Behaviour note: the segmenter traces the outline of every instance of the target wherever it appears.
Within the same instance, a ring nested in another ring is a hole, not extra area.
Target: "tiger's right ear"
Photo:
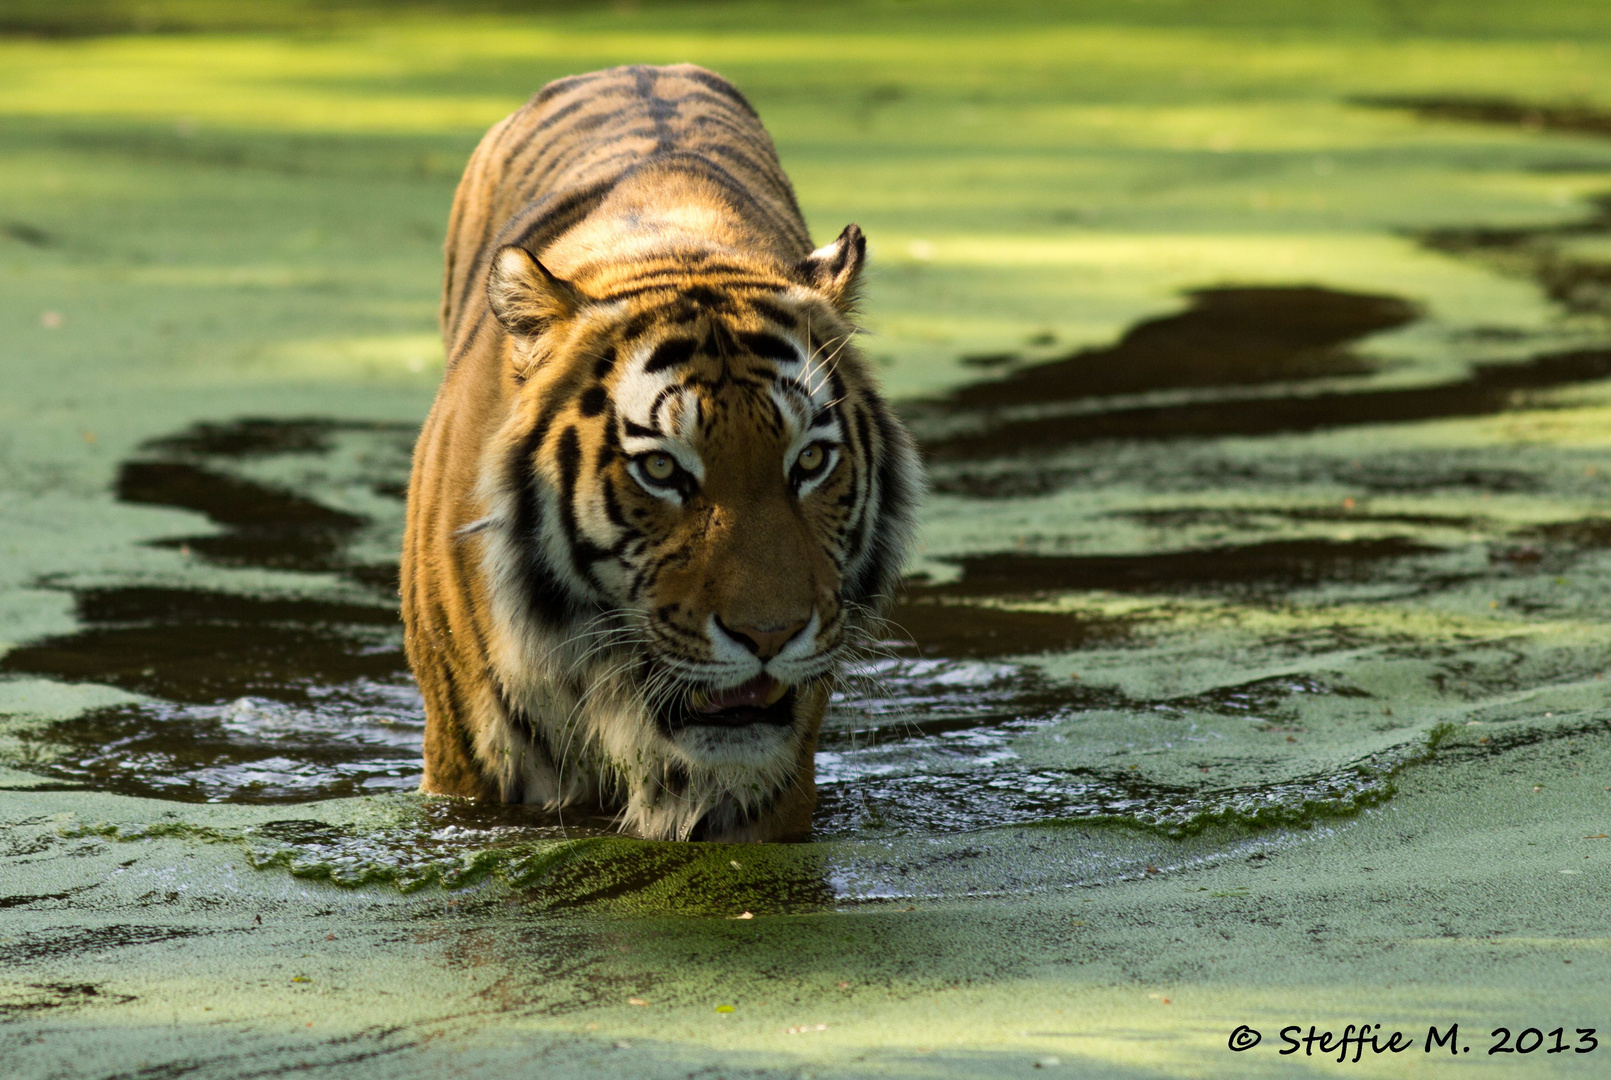
[[[584,305],[585,299],[571,284],[555,276],[524,248],[512,245],[501,248],[495,255],[487,283],[487,296],[492,310],[502,325],[514,336],[528,338],[538,334],[551,324],[576,314]]]

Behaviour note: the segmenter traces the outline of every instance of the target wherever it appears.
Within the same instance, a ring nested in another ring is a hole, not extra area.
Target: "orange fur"
[[[450,216],[442,320],[449,367],[416,449],[401,570],[407,649],[426,703],[425,792],[615,812],[624,831],[662,838],[771,839],[805,833],[815,800],[812,758],[832,685],[842,664],[871,629],[900,572],[922,483],[912,444],[876,390],[848,321],[865,244],[855,226],[816,252],[761,122],[734,88],[709,71],[683,65],[613,69],[553,83],[485,136],[467,167]]]

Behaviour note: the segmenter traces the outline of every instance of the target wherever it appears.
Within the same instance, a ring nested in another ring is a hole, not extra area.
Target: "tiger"
[[[592,813],[622,833],[648,839],[759,842],[807,837],[817,797],[814,759],[827,706],[850,661],[874,641],[909,554],[925,483],[918,452],[857,346],[857,305],[867,241],[854,223],[828,245],[814,247],[790,182],[756,111],[734,85],[708,69],[687,65],[619,67],[556,80],[487,132],[469,159],[450,209],[440,316],[445,372],[414,449],[400,576],[406,651],[425,705],[423,793]]]

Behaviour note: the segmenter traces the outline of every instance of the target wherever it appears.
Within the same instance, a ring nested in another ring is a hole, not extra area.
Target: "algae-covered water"
[[[1605,700],[1611,557],[1611,22],[1595,4],[1115,4],[576,7],[533,16],[488,8],[219,5],[19,4],[0,24],[0,847],[0,1057],[17,1076],[479,1075],[998,1076],[1048,1069],[1103,1076],[1247,1076],[1344,1067],[1314,1055],[1280,1056],[1279,1028],[1374,1023],[1413,1034],[1416,1050],[1347,1065],[1370,1074],[1601,1072],[1584,1027],[1611,1031],[1611,709]],[[402,656],[394,583],[409,451],[442,364],[433,328],[442,233],[457,172],[481,131],[548,79],[613,63],[704,62],[739,83],[767,121],[817,236],[857,220],[872,241],[865,347],[923,446],[935,489],[886,652],[835,697],[820,751],[813,842],[755,847],[650,844],[611,836],[604,821],[417,797],[423,715]],[[1497,1027],[1563,1031],[1560,1053],[1488,1054]],[[1453,1023],[1470,1052],[1423,1051],[1426,1027]],[[1241,1023],[1264,1032],[1250,1051],[1226,1045]]]

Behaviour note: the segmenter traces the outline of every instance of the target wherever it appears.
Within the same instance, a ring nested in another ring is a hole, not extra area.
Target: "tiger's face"
[[[578,526],[603,555],[590,563],[592,582],[639,625],[644,679],[652,715],[664,735],[692,757],[716,761],[772,753],[792,723],[800,692],[833,672],[846,640],[844,581],[846,545],[854,512],[859,457],[836,410],[835,380],[820,350],[773,323],[736,310],[673,326],[617,349],[591,441],[602,450],[577,473]]]
[[[561,283],[520,248],[501,251],[488,288],[496,311],[513,333],[512,361],[519,403],[500,440],[505,488],[516,493],[506,544],[517,546],[520,572],[504,583],[526,623],[566,639],[558,650],[580,682],[608,677],[642,713],[626,744],[599,731],[581,733],[617,756],[635,751],[656,763],[710,770],[790,770],[820,718],[834,673],[899,573],[919,480],[912,446],[872,387],[850,341],[854,332],[838,305],[860,259],[860,235],[849,230],[839,243],[812,256],[824,265],[804,268],[805,283],[687,268],[669,287]]]

